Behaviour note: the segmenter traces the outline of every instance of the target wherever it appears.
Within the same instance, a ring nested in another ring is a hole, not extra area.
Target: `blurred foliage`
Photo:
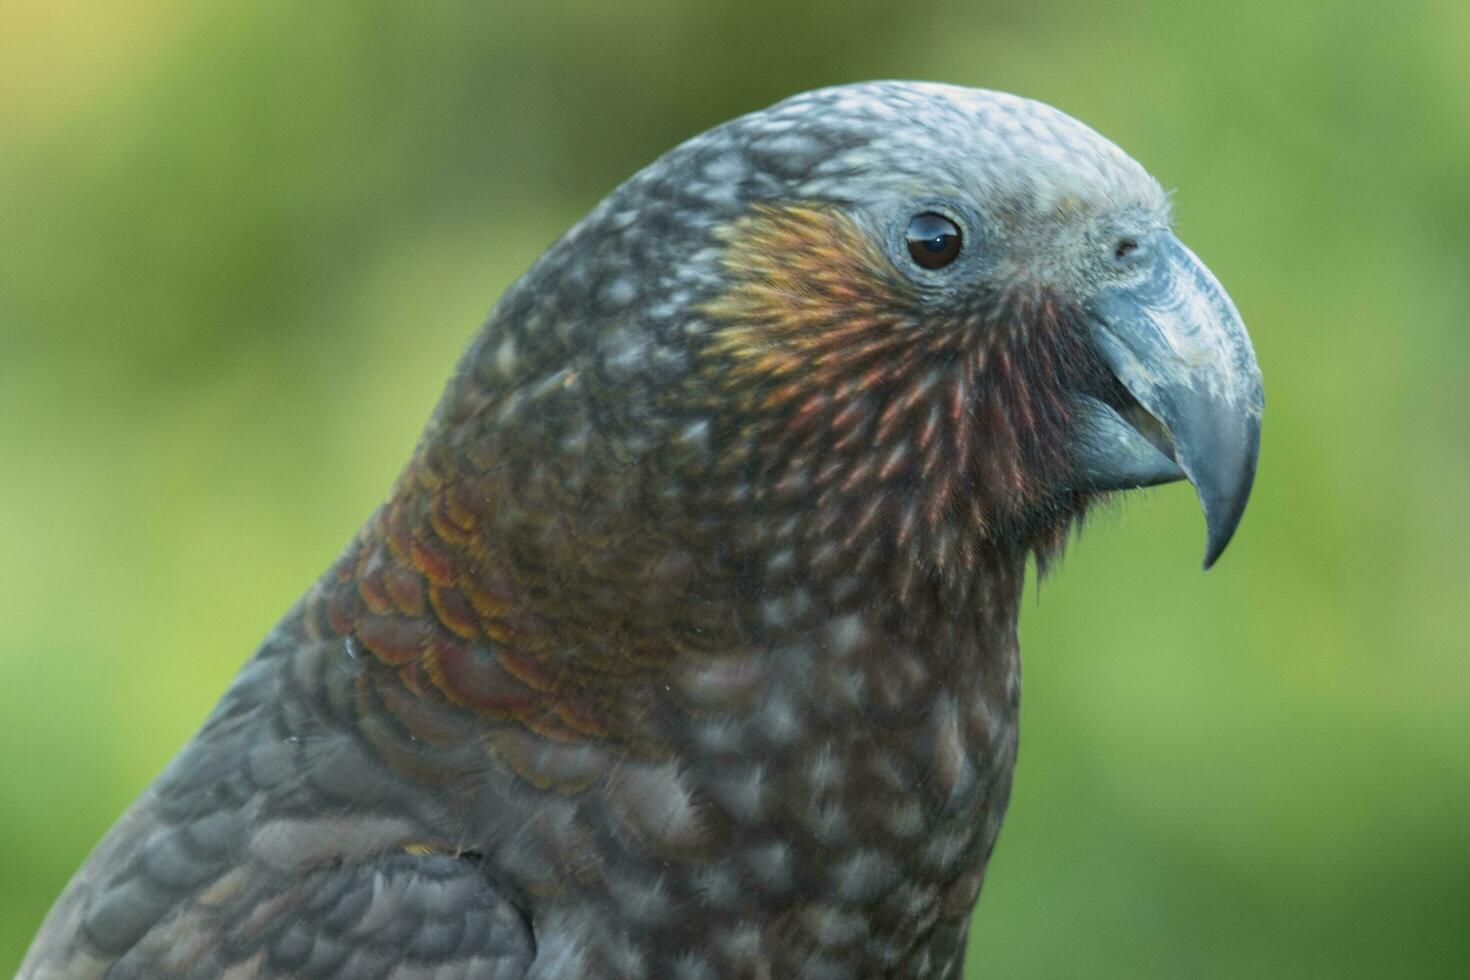
[[[0,975],[16,963],[45,910],[92,844],[197,725],[256,641],[352,534],[392,481],[459,350],[501,289],[559,232],[625,176],[685,136],[801,89],[868,77],[922,77],[1017,91],[1056,104],[1113,137],[1174,188],[1181,232],[1230,288],[1255,337],[1270,396],[1261,477],[1240,535],[1216,572],[1197,574],[1204,528],[1187,486],[1136,497],[1097,519],[1023,614],[1028,690],[1016,794],[974,926],[972,972],[998,977],[1470,976],[1470,542],[1461,508],[1470,477],[1466,341],[1470,310],[1469,6],[1459,0],[1396,4],[1220,2],[894,4],[638,0],[596,5],[6,0],[0,6]]]

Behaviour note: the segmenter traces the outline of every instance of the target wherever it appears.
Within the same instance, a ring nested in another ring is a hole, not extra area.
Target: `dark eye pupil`
[[[913,260],[922,267],[929,269],[938,269],[950,264],[958,255],[961,249],[962,237],[959,229],[954,222],[937,213],[925,213],[916,216],[910,221],[906,235],[908,250]]]

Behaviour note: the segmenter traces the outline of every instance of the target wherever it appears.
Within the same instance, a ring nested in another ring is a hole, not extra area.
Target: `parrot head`
[[[1207,526],[1206,568],[1218,558],[1239,523],[1255,473],[1263,400],[1261,376],[1239,314],[1214,276],[1171,232],[1168,199],[1155,179],[1113,143],[1057,110],[1016,96],[929,83],[876,82],[816,90],[722,125],[677,147],[614,191],[563,238],[503,297],[440,408],[437,439],[457,441],[456,452],[495,463],[502,534],[564,594],[584,571],[588,603],[610,575],[646,580],[662,606],[681,585],[720,593],[711,577],[758,584],[775,574],[816,582],[911,584],[965,577],[997,555],[1053,555],[1091,502],[1111,492],[1187,479],[1198,490]]]
[[[1222,553],[1240,519],[1255,471],[1263,393],[1250,342],[1233,304],[1213,276],[1170,231],[1168,202],[1157,182],[1116,146],[1062,113],[1021,98],[934,85],[845,88],[801,97],[745,122],[755,158],[783,160],[793,179],[720,233],[727,246],[719,261],[730,284],[700,310],[712,323],[715,371],[741,390],[774,452],[763,461],[772,488],[845,501],[842,507],[815,509],[856,539],[883,525],[900,541],[929,538],[928,557],[938,562],[970,559],[987,541],[1055,530],[1094,494],[1190,478],[1200,495],[1208,525],[1206,568]]]

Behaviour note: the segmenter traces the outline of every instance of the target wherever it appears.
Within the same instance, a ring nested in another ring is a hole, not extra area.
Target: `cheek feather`
[[[734,287],[704,306],[702,312],[719,324],[709,351],[724,360],[746,381],[766,381],[815,372],[824,383],[855,380],[846,370],[853,360],[876,362],[877,355],[895,352],[905,342],[898,324],[903,302],[909,299],[896,276],[880,274],[884,260],[850,221],[828,211],[805,207],[778,208],[761,207],[726,230],[725,272]],[[812,380],[809,376],[798,384],[773,388],[769,395],[792,397],[812,390]]]
[[[701,308],[711,327],[704,352],[704,378],[717,414],[732,423],[730,452],[757,486],[770,488],[766,501],[801,511],[824,541],[838,540],[847,556],[876,537],[905,549],[920,548],[926,561],[939,566],[975,560],[975,549],[1005,537],[1030,548],[1036,535],[1055,536],[1050,524],[1069,521],[1075,512],[1073,496],[1060,489],[1066,468],[1067,392],[1082,387],[1094,361],[1074,311],[1041,291],[997,296],[979,289],[950,309],[936,309],[849,218],[827,207],[762,205],[724,230],[726,290]],[[1046,529],[1034,525],[1038,514],[1046,514]]]

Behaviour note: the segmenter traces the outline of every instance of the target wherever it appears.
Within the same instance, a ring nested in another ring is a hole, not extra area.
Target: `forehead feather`
[[[1090,127],[1043,103],[1000,92],[921,82],[870,82],[806,92],[736,122],[745,143],[779,167],[783,147],[799,148],[792,166],[804,172],[796,194],[818,198],[862,195],[903,177],[911,189],[929,182],[936,193],[965,192],[982,195],[990,203],[1050,210],[1071,202],[1107,208],[1133,206],[1162,211],[1166,200],[1159,186],[1136,161]]]

